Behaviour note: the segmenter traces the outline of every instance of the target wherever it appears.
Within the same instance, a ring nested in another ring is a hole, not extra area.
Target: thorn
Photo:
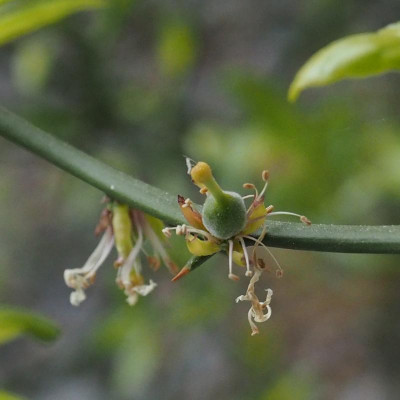
[[[186,266],[184,266],[177,275],[174,276],[171,281],[174,282],[178,280],[189,273],[191,269]]]

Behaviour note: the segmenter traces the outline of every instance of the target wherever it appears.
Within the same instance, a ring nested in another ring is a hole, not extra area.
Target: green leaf
[[[74,13],[85,10],[102,7],[106,4],[104,0],[50,0],[30,1],[20,0],[8,1],[0,0],[0,45],[4,44],[24,35],[39,29],[45,26],[56,22]]]
[[[374,33],[366,33],[349,36],[334,42],[325,47],[313,55],[298,72],[289,89],[288,97],[291,102],[295,101],[303,90],[310,87],[324,86],[347,78],[362,78],[387,72],[400,69],[400,22],[390,25]]]
[[[32,313],[8,307],[0,307],[0,344],[7,342],[14,339],[23,334],[29,334],[38,339],[49,341],[56,339],[60,332],[58,327],[51,321],[45,318]]]

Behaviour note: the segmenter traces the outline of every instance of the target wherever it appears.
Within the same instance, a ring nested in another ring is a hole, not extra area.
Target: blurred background
[[[400,134],[399,105],[400,75],[392,74],[365,80],[348,81],[304,93],[296,105],[287,104],[286,91],[297,70],[313,53],[331,41],[353,33],[376,30],[398,19],[400,3],[394,1],[334,0],[161,1],[117,0],[104,9],[80,12],[0,47],[0,103],[37,125],[115,167],[156,186],[198,202],[202,199],[186,174],[184,155],[210,163],[223,188],[240,192],[243,181],[262,185],[260,171],[270,169],[271,179],[266,201],[278,209],[306,214],[314,223],[351,224],[400,224]],[[63,331],[56,343],[45,345],[24,337],[0,347],[0,387],[30,399],[116,399],[233,399],[280,400],[337,399],[397,399],[400,388],[399,256],[335,254],[272,249],[285,271],[283,279],[265,273],[258,289],[273,288],[272,318],[260,326],[260,335],[252,337],[247,319],[248,303],[234,304],[234,299],[245,292],[248,281],[244,276],[238,284],[227,279],[227,258],[219,254],[184,279],[172,285],[167,269],[144,273],[158,282],[156,291],[131,309],[117,286],[111,259],[100,269],[96,284],[87,291],[88,298],[78,309],[70,305],[63,269],[81,267],[98,241],[92,234],[100,213],[102,193],[0,137],[0,303],[24,307],[54,319]],[[183,240],[173,239],[169,253],[181,267],[189,257]]]

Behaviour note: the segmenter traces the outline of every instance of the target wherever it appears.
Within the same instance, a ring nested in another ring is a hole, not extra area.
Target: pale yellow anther
[[[266,181],[264,182],[268,181],[270,175],[268,170],[264,170],[262,173],[262,177],[263,181]]]
[[[238,276],[234,274],[230,273],[228,276],[228,278],[234,281],[238,281],[240,280],[239,276]]]
[[[213,177],[212,172],[210,167],[207,163],[203,162],[199,162],[192,168],[190,173],[193,180],[196,184],[205,184],[210,181]]]
[[[200,189],[199,192],[204,195],[208,192],[208,189],[205,187],[204,187]]]
[[[194,203],[188,198],[187,198],[184,203],[181,207],[183,208],[192,207],[190,206]]]

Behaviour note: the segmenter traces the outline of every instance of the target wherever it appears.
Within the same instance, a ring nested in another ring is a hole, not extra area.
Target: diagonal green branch
[[[0,135],[44,158],[53,164],[106,193],[110,197],[142,210],[170,224],[185,223],[180,211],[175,196],[147,184],[113,168],[34,126],[28,122],[5,109],[0,107]],[[299,223],[292,223],[268,221],[268,233],[264,241],[268,246],[304,250],[310,250],[330,252],[363,253],[385,253],[400,254],[400,226],[349,226],[327,225],[313,225],[309,227]]]

